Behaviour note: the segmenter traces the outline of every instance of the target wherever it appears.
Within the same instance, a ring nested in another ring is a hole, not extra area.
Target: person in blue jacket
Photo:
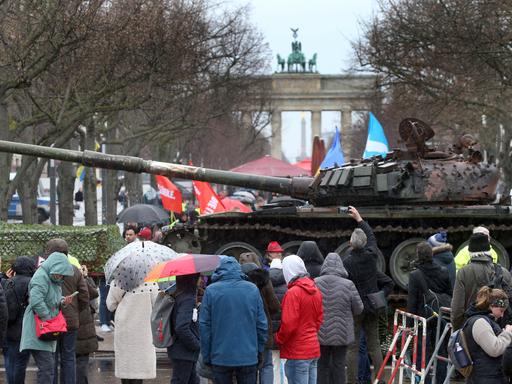
[[[262,300],[258,288],[244,278],[240,265],[235,258],[227,256],[221,256],[220,264],[212,276],[212,283],[207,287],[202,301],[199,319],[201,342],[201,353],[205,364],[211,365],[216,384],[231,384],[233,375],[239,384],[256,384],[258,364],[262,362],[263,353],[268,336],[267,332],[268,326]]]
[[[171,360],[173,369],[172,374],[171,384],[198,384],[199,380],[196,373],[196,363],[198,359],[200,347],[199,332],[196,303],[199,274],[176,276],[175,304],[172,313],[172,319],[171,323],[175,339],[172,345],[167,348],[168,355]]]

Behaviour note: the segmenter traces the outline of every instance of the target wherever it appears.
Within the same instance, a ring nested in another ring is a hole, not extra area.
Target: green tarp
[[[40,255],[44,250],[47,241],[56,237],[65,239],[69,246],[69,253],[77,258],[81,263],[86,264],[90,271],[102,272],[105,261],[114,253],[125,245],[117,225],[83,226],[63,226],[8,224],[0,222],[0,255],[2,259],[3,269],[7,269],[12,261],[18,256],[33,256]]]

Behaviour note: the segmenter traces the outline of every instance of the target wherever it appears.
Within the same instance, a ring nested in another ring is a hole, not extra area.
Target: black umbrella
[[[131,222],[135,222],[143,224],[149,224],[160,223],[169,221],[170,214],[165,210],[157,206],[148,204],[137,204],[132,206],[125,209],[119,213],[117,220],[124,223]]]

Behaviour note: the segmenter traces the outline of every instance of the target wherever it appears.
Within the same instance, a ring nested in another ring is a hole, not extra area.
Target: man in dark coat
[[[4,291],[1,284],[0,285],[0,345],[3,345],[5,337],[9,319],[8,316],[8,310],[6,302]]]
[[[473,233],[470,238],[468,248],[471,258],[471,262],[458,271],[456,277],[451,306],[452,310],[451,315],[451,320],[454,330],[458,329],[463,325],[465,318],[465,313],[475,299],[479,289],[483,286],[492,284],[498,268],[501,268],[501,288],[511,297],[512,277],[509,271],[498,264],[494,265],[488,235],[481,233]]]
[[[417,269],[410,273],[408,287],[407,312],[415,314],[427,318],[431,316],[433,309],[424,308],[426,304],[425,299],[428,295],[428,289],[437,294],[444,294],[451,297],[452,289],[448,271],[443,267],[434,262],[432,247],[426,242],[422,242],[417,245],[416,253],[418,258],[417,261]],[[435,347],[435,338],[437,321],[431,322],[427,328],[426,351],[425,358],[428,362]],[[446,376],[446,362],[438,361],[437,365],[436,376],[439,380],[443,380]],[[440,351],[442,355],[446,355],[446,347],[447,343],[445,342]],[[430,383],[430,376],[427,376],[426,383]],[[418,351],[422,351],[419,344]]]
[[[36,269],[35,259],[25,256],[20,256],[14,262],[12,266],[13,277],[6,281],[4,287],[9,317],[3,353],[7,378],[8,383],[25,383],[25,374],[30,355],[29,351],[24,351],[20,352],[20,343],[23,317],[28,301],[28,287],[30,280]]]
[[[349,279],[353,281],[364,304],[364,309],[362,314],[354,317],[355,342],[349,346],[347,364],[348,367],[347,382],[351,384],[355,383],[357,374],[359,349],[360,333],[361,329],[364,329],[368,351],[374,367],[374,374],[375,376],[383,361],[378,331],[378,320],[379,314],[372,308],[367,294],[379,292],[377,267],[378,251],[376,238],[370,226],[362,218],[356,208],[349,206],[348,213],[357,223],[357,227],[353,232],[350,239],[350,244],[352,248],[345,262],[345,266],[348,273]]]
[[[297,252],[297,256],[298,256],[303,260],[307,270],[311,278],[313,279],[319,276],[324,259],[322,254],[315,241],[303,241],[300,246]]]
[[[433,235],[428,238],[428,244],[432,247],[433,257],[433,261],[443,267],[445,267],[448,272],[452,289],[455,283],[456,269],[454,258],[454,256],[452,252],[453,246],[447,242],[447,232],[440,232]]]
[[[177,276],[176,281],[175,303],[172,313],[172,327],[175,340],[171,346],[167,348],[168,355],[172,362],[173,372],[171,384],[198,384],[199,380],[196,373],[196,363],[199,357],[200,345],[199,331],[196,305],[198,274],[193,275]]]
[[[88,377],[89,355],[98,350],[98,339],[96,333],[94,321],[94,312],[92,307],[89,303],[89,306],[81,311],[79,315],[79,327],[77,332],[76,351],[76,384],[88,384]],[[86,266],[82,264],[82,272],[87,285],[90,300],[96,299],[99,295],[98,290],[92,278],[88,276],[88,272]]]

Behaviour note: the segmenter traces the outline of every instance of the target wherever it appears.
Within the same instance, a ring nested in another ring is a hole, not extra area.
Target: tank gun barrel
[[[0,140],[0,152],[6,152],[78,163],[85,166],[127,171],[137,173],[147,173],[185,179],[210,182],[221,184],[237,186],[278,193],[298,198],[306,198],[309,185],[313,179],[308,177],[293,178],[262,176],[219,170],[148,160],[131,156],[106,154],[87,150],[81,151],[20,143]]]

